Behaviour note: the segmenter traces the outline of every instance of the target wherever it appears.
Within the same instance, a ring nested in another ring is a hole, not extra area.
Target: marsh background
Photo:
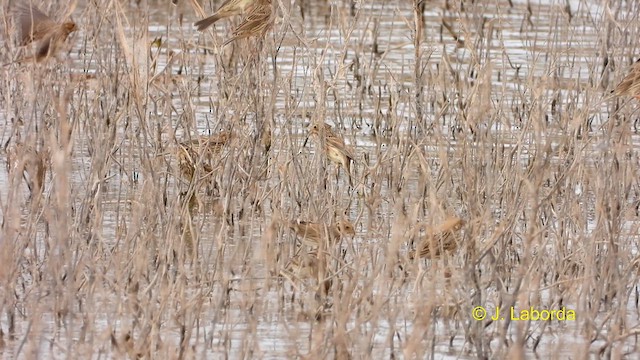
[[[0,69],[0,123],[5,166],[0,171],[1,236],[0,241],[0,350],[5,358],[123,357],[174,358],[430,358],[619,357],[639,351],[638,155],[637,100],[607,96],[638,56],[638,1],[407,1],[275,1],[278,21],[263,40],[240,41],[221,50],[220,46],[238,20],[220,21],[213,30],[197,34],[192,24],[201,17],[189,1],[106,1],[36,3],[58,20],[70,10],[78,27],[64,52],[44,64],[11,64]],[[357,232],[326,253],[326,272],[332,281],[328,290],[316,280],[280,276],[299,245],[283,221],[301,219],[329,223],[338,215],[350,218]],[[408,259],[407,231],[420,221],[436,225],[453,215],[466,219],[461,248],[450,258],[430,261]],[[235,134],[215,161],[215,174],[190,182],[181,178],[175,154],[178,142],[224,130]],[[310,122],[327,121],[357,151],[351,189],[343,172],[327,162],[315,140],[303,145]],[[474,321],[470,313],[477,305],[543,309],[574,308],[578,318],[572,322]],[[2,0],[0,61],[7,64],[17,57],[7,0]],[[221,3],[213,1],[201,4],[208,14]]]

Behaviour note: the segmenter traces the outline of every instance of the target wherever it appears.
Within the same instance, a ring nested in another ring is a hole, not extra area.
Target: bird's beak
[[[304,147],[302,148],[306,147],[306,145],[309,139],[310,135],[308,134],[307,133],[307,137],[306,137],[302,147]]]

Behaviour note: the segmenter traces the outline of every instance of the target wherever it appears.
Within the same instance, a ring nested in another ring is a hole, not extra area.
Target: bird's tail
[[[198,21],[193,25],[196,26],[198,31],[203,31],[216,22],[221,18],[217,13],[213,15]]]

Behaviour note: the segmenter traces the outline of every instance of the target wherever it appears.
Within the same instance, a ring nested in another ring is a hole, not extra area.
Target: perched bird
[[[263,146],[264,146],[265,152],[269,152],[270,149],[272,144],[272,135],[271,126],[269,122],[265,121],[262,126],[261,134],[260,135],[260,139]]]
[[[197,22],[194,24],[197,28],[198,31],[202,31],[221,19],[233,16],[242,14],[255,2],[261,0],[226,0],[218,9],[214,14]]]
[[[321,241],[328,241],[329,246],[335,243],[343,236],[354,236],[355,232],[354,225],[347,220],[340,220],[334,225],[328,225],[303,221],[290,221],[289,226],[296,234],[300,239],[302,243],[312,247],[320,247]]]
[[[427,229],[425,235],[420,238],[418,250],[412,250],[409,254],[410,259],[416,258],[416,252],[420,258],[434,259],[440,257],[445,253],[453,253],[458,247],[458,233],[464,224],[464,220],[456,217],[450,217],[445,222],[434,228]],[[415,229],[413,234],[411,235],[412,241],[415,236]]]
[[[194,139],[178,144],[178,163],[182,176],[187,180],[191,182],[198,166],[206,174],[212,173],[214,169],[212,165],[214,156],[219,155],[226,144],[230,141],[231,134],[227,132],[220,132],[220,133],[208,136],[200,136]]]
[[[271,0],[256,0],[255,4],[245,18],[233,31],[233,37],[225,41],[223,47],[236,40],[252,37],[262,37],[271,26],[273,22]]]
[[[39,150],[26,144],[19,143],[14,146],[9,147],[6,151],[6,160],[7,170],[9,174],[13,174],[14,171],[23,177],[31,194],[31,197],[41,195],[44,189],[47,172],[50,160],[50,154],[48,150],[44,149]]]
[[[330,137],[339,138],[339,135],[334,132],[336,131],[333,131],[333,127],[329,124],[326,123],[322,123],[320,127],[318,124],[314,124],[310,125],[309,130],[309,135],[318,135],[321,133],[327,137]]]
[[[68,21],[61,24],[54,21],[48,16],[35,7],[23,3],[15,8],[15,14],[16,26],[19,31],[20,40],[22,45],[26,45],[32,42],[37,42],[36,50],[33,56],[23,59],[24,60],[34,59],[38,62],[56,53],[64,42],[72,32],[76,30],[76,25],[73,21]]]
[[[328,159],[333,162],[343,167],[347,173],[350,186],[353,186],[351,175],[351,163],[355,157],[353,152],[345,143],[342,137],[341,137],[335,133],[329,124],[324,123],[320,125],[316,124],[311,125],[308,136],[303,145],[305,146],[310,136],[317,135],[323,145],[323,149]]]
[[[640,100],[640,59],[630,66],[627,74],[619,84],[615,88],[611,93],[616,96],[632,96],[639,100]]]

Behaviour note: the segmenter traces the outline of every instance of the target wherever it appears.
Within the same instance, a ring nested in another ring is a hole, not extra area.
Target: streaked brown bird
[[[20,40],[22,45],[26,45],[32,42],[38,42],[33,56],[25,58],[21,61],[34,59],[38,62],[56,53],[64,42],[72,32],[76,30],[76,24],[71,21],[67,21],[61,24],[56,22],[37,8],[26,4],[21,4],[14,9],[16,25],[19,31]]]
[[[256,3],[251,8],[244,20],[233,30],[233,37],[225,41],[222,45],[225,46],[236,40],[252,37],[263,37],[265,33],[269,30],[273,23],[271,0],[256,0]]]
[[[34,147],[20,143],[6,149],[6,160],[7,170],[9,174],[15,172],[23,177],[31,194],[32,198],[37,195],[41,195],[44,189],[47,172],[49,167],[50,155],[49,151],[42,149],[38,150]]]
[[[311,125],[310,127],[308,136],[303,145],[305,146],[310,136],[317,136],[322,144],[324,152],[329,160],[343,167],[347,173],[350,186],[353,186],[351,175],[351,164],[355,158],[353,150],[346,145],[342,137],[335,133],[329,124],[324,123],[320,125],[316,124]]]
[[[206,18],[200,20],[194,24],[197,28],[198,31],[202,31],[221,19],[233,16],[242,14],[255,2],[261,0],[226,0],[218,9],[214,14]]]
[[[418,250],[411,250],[408,257],[413,260],[416,256],[416,251],[420,258],[434,259],[440,257],[446,253],[451,253],[457,250],[459,242],[458,238],[459,232],[462,228],[465,222],[461,219],[457,217],[450,217],[437,227],[427,229],[425,235],[420,237],[418,244]],[[411,236],[413,241],[415,233],[420,228],[416,228]]]
[[[344,236],[355,236],[355,231],[354,226],[349,220],[338,220],[335,225],[329,225],[303,221],[290,221],[289,226],[296,234],[303,244],[313,247],[319,247],[322,241],[328,241],[327,244],[331,245],[335,244],[338,240]]]
[[[630,66],[627,74],[619,84],[615,88],[612,92],[613,95],[618,96],[632,96],[639,100],[640,100],[640,59]]]
[[[213,165],[214,157],[222,152],[223,148],[229,143],[232,135],[228,132],[220,132],[220,133],[208,136],[200,136],[189,141],[185,141],[178,144],[178,166],[183,177],[188,181],[192,180],[197,168],[201,169],[206,174],[211,174],[214,170]]]

